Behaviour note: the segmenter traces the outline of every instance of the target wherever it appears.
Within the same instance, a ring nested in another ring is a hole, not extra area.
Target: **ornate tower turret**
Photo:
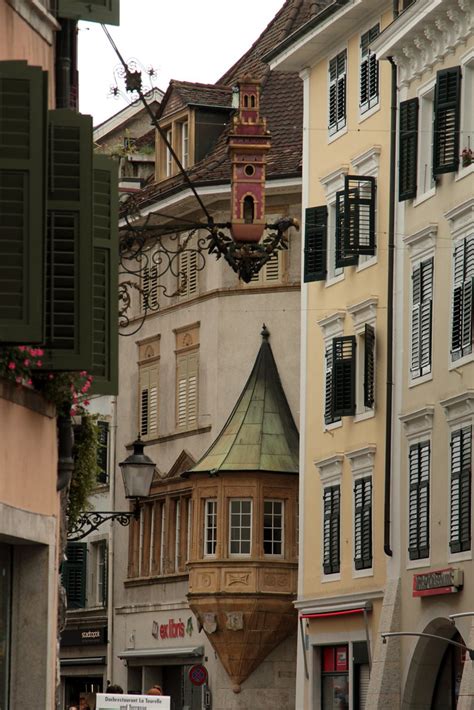
[[[258,242],[263,234],[265,222],[265,197],[266,155],[271,145],[270,134],[266,127],[266,119],[260,117],[260,81],[247,76],[238,81],[239,91],[239,112],[234,118],[234,124],[228,140],[228,150],[232,162],[231,193],[231,231],[235,242]]]

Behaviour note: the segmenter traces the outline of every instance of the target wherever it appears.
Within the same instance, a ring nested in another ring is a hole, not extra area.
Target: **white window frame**
[[[381,149],[381,145],[375,145],[352,157],[350,162],[353,168],[354,174],[366,177],[372,177],[378,181]],[[356,266],[356,273],[364,270],[376,264],[378,260],[378,252],[376,248],[374,255],[366,254],[360,254],[358,257],[358,262]],[[377,190],[375,194],[374,216],[374,220],[376,239],[376,243],[381,242],[378,238],[378,223],[377,194]]]
[[[473,159],[470,165],[463,168],[461,156],[460,161],[457,179],[460,179],[474,172],[474,113],[472,109],[474,102],[474,49],[472,49],[462,56],[460,62],[462,74],[461,93],[461,115],[460,138],[460,152],[466,147],[473,151]]]
[[[228,544],[229,554],[230,557],[250,557],[252,553],[253,535],[253,502],[252,498],[244,497],[246,498],[229,498],[229,504],[228,508],[229,512],[229,540]],[[244,503],[250,503],[250,526],[242,526],[242,516],[249,514],[243,512],[241,507],[240,511],[233,512],[232,508],[234,504],[240,504]],[[231,518],[235,515],[239,516],[240,522],[238,526],[234,526]],[[239,537],[235,540],[232,539],[232,530],[239,530]],[[237,543],[239,547],[239,552],[232,552],[232,543]],[[249,539],[242,537],[242,530],[249,530]],[[249,551],[247,552],[242,552],[242,545],[248,543]]]
[[[362,421],[375,416],[376,402],[374,400],[374,406],[369,408],[364,405],[365,350],[365,324],[369,325],[373,327],[377,338],[376,320],[378,304],[378,297],[372,297],[348,306],[348,312],[351,316],[353,320],[353,328],[356,339],[356,413],[354,419],[355,422]],[[377,372],[376,361],[377,354],[375,341],[374,350],[374,392],[376,388],[376,376]]]
[[[157,438],[159,429],[159,357],[153,363],[147,364],[143,363],[139,365],[139,400],[138,404],[139,410],[139,429],[141,438],[145,441]],[[143,393],[148,392],[146,420],[146,432],[145,430]]]
[[[348,90],[348,51],[346,46],[339,51],[333,54],[328,60],[328,134],[330,142],[347,131],[347,113],[348,103],[347,98]],[[337,116],[338,90],[338,82],[344,76],[344,117],[340,119]],[[336,123],[330,124],[330,98],[332,86],[336,86]],[[339,74],[337,72],[337,61],[341,54],[345,54],[345,64],[344,71]],[[336,59],[336,75],[335,79],[331,79],[331,63]]]
[[[474,509],[474,478],[473,474],[474,454],[474,396],[471,391],[467,390],[443,400],[440,403],[444,410],[449,429],[449,443],[453,433],[465,427],[471,427],[473,439],[471,443],[471,522]],[[451,520],[451,448],[449,445],[448,450],[448,457],[449,455],[448,467],[450,474],[448,478],[447,505],[446,518],[448,522],[448,531],[446,551],[448,562],[459,562],[473,559],[474,536],[471,540],[471,549],[456,553],[452,553],[449,544],[450,540]],[[471,528],[471,536],[474,529],[474,525]]]
[[[204,501],[204,544],[203,557],[216,557],[217,541],[217,526],[218,522],[217,517],[217,498],[209,498]],[[210,545],[213,550],[212,552],[208,552],[208,545]],[[209,525],[209,521],[212,523]]]
[[[436,82],[436,78],[434,78],[419,88],[417,93],[419,102],[418,133],[418,149],[417,153],[418,157],[417,172],[417,196],[413,203],[415,207],[436,194],[436,183],[433,176],[433,141],[434,119],[434,99]]]
[[[263,550],[266,557],[276,558],[277,557],[284,558],[285,548],[285,501],[281,499],[265,498],[263,502],[263,513],[264,517],[263,524]],[[280,544],[280,552],[265,552],[265,530],[271,530],[271,540],[268,541],[273,549],[275,544]],[[279,529],[275,525],[275,504],[282,507],[279,515],[281,519],[281,526]],[[275,530],[280,530],[281,536],[281,541],[274,541],[274,534]],[[271,527],[265,527],[265,516],[267,515],[271,516]],[[265,504],[271,504],[272,508],[270,513],[265,512]]]
[[[166,532],[165,528],[166,522],[166,503],[164,498],[161,503],[161,524],[160,547],[160,558],[159,573],[161,577],[165,574],[166,552]]]
[[[327,259],[326,266],[327,274],[325,284],[326,288],[342,281],[345,277],[344,268],[335,266],[336,248],[336,194],[344,190],[344,178],[349,169],[349,165],[341,165],[338,169],[320,178],[320,182],[326,193],[326,200],[328,208],[327,241]]]
[[[369,112],[371,116],[379,106],[380,102],[380,66],[378,61],[376,58],[377,84],[377,92],[372,98],[370,95],[370,77],[371,57],[375,56],[368,47],[367,53],[364,53],[362,47],[362,38],[374,29],[378,28],[378,36],[380,33],[380,21],[378,21],[374,24],[370,23],[370,27],[360,34],[360,48],[359,84],[359,110],[360,116],[365,118]],[[367,94],[368,97],[365,103],[361,103],[362,74],[362,66],[365,61],[367,64],[367,81],[368,85]]]
[[[407,489],[406,494],[406,520],[404,521],[406,532],[406,545],[404,545],[404,553],[406,556],[406,569],[410,569],[425,568],[431,566],[431,555],[433,548],[432,525],[432,514],[433,476],[432,478],[434,456],[432,435],[433,427],[434,405],[428,405],[417,410],[400,415],[399,419],[404,425],[407,442],[407,446],[405,458],[405,477]],[[430,544],[428,557],[416,560],[411,560],[408,553],[409,537],[408,533],[409,527],[409,516],[410,508],[409,504],[410,492],[409,469],[409,457],[410,447],[415,444],[423,443],[429,441],[430,449],[430,475],[429,498],[429,538]]]
[[[319,460],[315,462],[315,466],[319,470],[321,486],[321,494],[320,498],[321,512],[320,558],[321,583],[328,583],[341,580],[341,572],[328,574],[324,574],[324,492],[327,487],[339,486],[340,492],[340,520],[339,522],[340,528],[339,532],[340,544],[342,539],[342,484],[343,456],[340,454],[335,454],[327,458]],[[341,543],[339,552],[340,558],[340,571],[343,566],[342,554],[343,550]]]
[[[172,176],[173,172],[173,157],[170,149],[166,143],[165,145],[165,173],[166,177]],[[166,137],[168,141],[172,146],[173,143],[173,129],[169,127],[166,131]]]
[[[185,170],[189,165],[189,122],[186,120],[181,123],[181,162]]]
[[[318,324],[322,331],[324,346],[322,367],[325,374],[324,381],[324,386],[322,398],[322,415],[323,431],[330,431],[336,428],[342,427],[342,418],[336,418],[332,423],[325,423],[325,407],[327,384],[327,376],[328,370],[327,363],[327,359],[329,348],[332,353],[332,342],[335,337],[341,337],[344,332],[344,322],[346,311],[337,311],[329,316],[318,321]]]
[[[174,567],[175,573],[179,572],[180,559],[181,557],[180,553],[181,531],[181,499],[178,497],[175,501],[175,539],[174,562]]]
[[[374,532],[374,501],[375,497],[374,492],[374,461],[376,453],[376,445],[371,445],[347,452],[345,457],[350,461],[352,476],[352,528],[353,532],[352,536],[353,540],[352,549],[352,574],[353,578],[360,578],[374,576],[374,561],[375,555]],[[371,524],[372,565],[370,568],[356,569],[355,564],[356,543],[355,536],[355,517],[356,513],[355,496],[355,484],[357,480],[371,478]]]

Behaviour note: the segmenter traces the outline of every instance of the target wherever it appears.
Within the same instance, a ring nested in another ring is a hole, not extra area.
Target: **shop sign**
[[[90,627],[78,629],[67,629],[61,633],[61,646],[73,646],[94,645],[98,645],[107,643],[107,626],[102,626],[100,627]]]
[[[417,597],[456,593],[463,585],[463,569],[449,567],[444,569],[415,574],[413,578],[413,596]]]
[[[170,696],[156,696],[120,694],[100,693],[96,695],[96,710],[171,710]]]
[[[152,624],[152,635],[154,638],[164,640],[180,638],[184,639],[186,634],[191,637],[193,633],[193,622],[192,617],[188,617],[186,624],[180,617],[176,622],[173,618],[168,619],[165,623],[160,623],[155,620]]]

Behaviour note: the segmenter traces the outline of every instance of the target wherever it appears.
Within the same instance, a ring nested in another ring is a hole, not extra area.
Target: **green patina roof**
[[[189,472],[232,471],[266,471],[286,473],[298,473],[299,435],[286,398],[268,339],[269,333],[264,325],[262,332],[263,340],[253,368],[248,380],[230,416],[219,435],[208,450]]]

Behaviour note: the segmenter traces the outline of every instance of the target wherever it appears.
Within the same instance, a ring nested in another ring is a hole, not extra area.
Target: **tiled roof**
[[[230,105],[231,88],[238,78],[246,74],[262,80],[261,115],[266,117],[272,143],[267,160],[267,178],[294,177],[301,175],[303,102],[302,82],[297,74],[272,72],[261,57],[331,2],[333,0],[286,0],[281,9],[246,53],[213,85],[172,81],[162,103],[163,116],[168,113],[167,100],[173,91],[184,106],[193,104],[220,105]],[[227,155],[227,137],[230,127],[229,123],[212,149],[201,161],[190,168],[188,172],[195,185],[223,183],[230,181],[230,162]],[[148,186],[141,194],[138,201],[143,207],[183,189],[185,185],[181,174]],[[219,104],[206,103],[212,101],[223,101]],[[175,103],[173,110],[178,110]]]
[[[214,85],[171,80],[162,102],[159,117],[162,118],[183,107],[200,105],[214,107],[231,107],[232,95],[232,90],[230,86]]]

